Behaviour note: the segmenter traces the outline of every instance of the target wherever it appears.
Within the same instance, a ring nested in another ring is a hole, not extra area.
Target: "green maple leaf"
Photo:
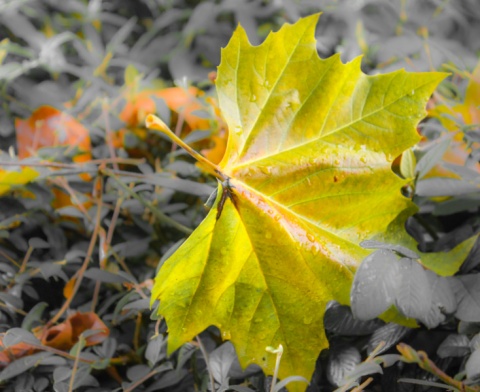
[[[220,185],[215,205],[198,228],[162,267],[156,279],[151,300],[160,299],[159,313],[165,316],[169,329],[168,351],[172,352],[211,325],[218,326],[224,339],[232,340],[243,367],[252,362],[260,364],[269,375],[273,373],[276,358],[264,349],[281,344],[285,347],[279,376],[300,375],[310,379],[319,352],[328,346],[323,326],[325,304],[332,299],[348,304],[350,289],[356,267],[369,252],[357,245],[364,239],[382,235],[402,211],[415,212],[414,203],[401,195],[400,188],[407,183],[391,171],[392,160],[420,140],[415,127],[425,114],[425,104],[438,83],[446,76],[441,73],[408,73],[403,70],[384,75],[368,76],[360,71],[360,57],[344,65],[338,55],[322,60],[317,55],[314,34],[317,18],[316,14],[269,35],[262,45],[252,48],[244,31],[240,26],[223,52],[216,82],[220,108],[230,131],[225,157],[215,169],[220,179],[229,179],[229,184]],[[151,128],[162,129],[163,125],[151,116],[146,120]],[[304,384],[291,384],[290,390],[306,388]],[[398,223],[395,229],[404,231]]]

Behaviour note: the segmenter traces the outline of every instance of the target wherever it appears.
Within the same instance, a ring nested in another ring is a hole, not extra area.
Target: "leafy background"
[[[170,357],[166,357],[166,325],[148,306],[155,271],[207,214],[204,205],[216,182],[169,141],[143,128],[145,114],[155,110],[181,137],[213,160],[220,161],[228,132],[215,104],[214,73],[220,59],[220,48],[225,46],[240,21],[253,45],[262,42],[268,32],[308,14],[323,11],[316,35],[319,55],[324,58],[338,52],[346,62],[363,53],[362,68],[369,75],[404,68],[411,71],[443,70],[453,75],[440,86],[428,105],[432,116],[419,127],[424,140],[394,168],[406,177],[416,177],[415,186],[405,188],[421,210],[406,226],[424,251],[447,251],[478,231],[479,222],[479,133],[480,71],[474,73],[480,48],[480,13],[475,0],[450,2],[368,1],[179,1],[7,1],[0,3],[0,162],[0,318],[3,350],[0,354],[0,378],[6,390],[104,391],[207,390],[210,377],[215,379],[217,390],[249,388],[268,391],[272,382],[254,366],[242,371],[231,345],[223,343],[218,331],[212,327]],[[479,249],[476,245],[452,283],[457,298],[451,306],[437,293],[433,293],[448,315],[434,326],[423,319],[421,328],[408,328],[376,319],[359,321],[347,307],[331,302],[324,320],[331,347],[321,353],[309,391],[349,390],[360,376],[375,374],[365,390],[435,390],[434,382],[450,383],[455,380],[438,378],[440,370],[478,390],[480,312]],[[437,367],[437,371],[416,350],[424,350]],[[399,363],[395,346],[398,342],[403,359]],[[378,363],[393,365],[379,370]]]

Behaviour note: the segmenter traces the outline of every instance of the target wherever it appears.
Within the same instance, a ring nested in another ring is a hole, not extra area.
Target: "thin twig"
[[[135,327],[133,339],[133,346],[136,352],[138,350],[140,346],[141,324],[142,318],[142,312],[138,312],[137,315],[137,317],[135,323]]]
[[[28,262],[34,249],[33,247],[29,246],[29,247],[24,257],[21,265],[19,269],[18,274],[22,274],[25,270]]]
[[[100,269],[105,269],[108,259],[106,256],[107,253],[110,249],[111,243],[113,236],[114,231],[119,214],[121,205],[123,201],[123,198],[119,198],[116,203],[110,224],[108,230],[108,232],[105,237],[104,243],[101,242],[101,249],[105,249],[104,250],[105,255],[101,257],[100,264]],[[101,281],[97,281],[95,285],[92,301],[91,308],[92,312],[94,312],[97,304],[101,286]],[[104,231],[103,228],[99,235],[101,240],[103,237],[102,234]],[[131,274],[127,266],[127,272]]]
[[[14,312],[19,314],[23,316],[26,316],[27,314],[27,312],[26,312],[21,309],[16,308],[10,305],[10,306],[5,304],[1,302],[0,303],[0,307],[10,310],[14,311]]]
[[[77,347],[77,352],[75,356],[74,364],[73,365],[70,379],[68,392],[73,392],[74,386],[75,376],[78,368],[80,353],[81,355],[80,342]],[[80,338],[79,342],[83,339],[85,338],[81,335]]]
[[[50,162],[22,162],[0,161],[1,166],[42,167],[61,168],[68,169],[87,170],[83,167],[90,165],[99,165],[113,163],[129,165],[137,165],[145,163],[145,159],[123,158],[105,158],[103,159],[98,159],[89,161],[84,163],[70,164],[66,163]],[[91,167],[88,171],[92,171]]]
[[[102,227],[99,233],[99,263],[100,269],[104,270],[106,268],[107,256],[106,258],[107,250],[106,252],[107,247],[105,243],[105,238],[106,236],[105,231]],[[101,286],[102,281],[98,280],[95,283],[92,299],[91,307],[91,311],[94,312],[97,304]]]
[[[0,249],[0,255],[4,257],[13,264],[17,267],[20,268],[21,265],[15,260],[7,254],[7,253]]]
[[[102,102],[102,115],[104,120],[106,135],[106,141],[111,158],[114,169],[117,170],[119,169],[118,164],[115,159],[117,159],[115,149],[112,142],[112,132],[109,119],[109,108],[106,103],[107,102]]]
[[[178,114],[178,117],[177,122],[175,128],[175,132],[174,132],[177,137],[179,137],[181,136],[181,132],[183,128],[185,121],[183,110]],[[172,143],[171,151],[172,153],[176,151],[178,145],[176,143]]]
[[[77,278],[74,286],[72,291],[72,295],[67,299],[61,308],[54,317],[50,320],[48,324],[51,325],[57,322],[63,315],[69,307],[82,282],[84,273],[87,269],[92,257],[93,253],[101,227],[101,216],[103,196],[103,180],[101,176],[97,179],[100,185],[100,189],[97,195],[97,211],[94,228],[87,252],[87,254],[81,267],[77,272]]]
[[[115,205],[115,206],[108,230],[106,240],[106,244],[109,248],[110,247],[118,218],[120,213],[122,202],[123,204],[124,198],[120,197],[117,201]]]
[[[37,350],[41,351],[50,352],[54,354],[65,358],[71,360],[75,360],[76,356],[74,356],[67,352],[48,346],[41,344],[43,343],[37,344],[30,342],[23,342],[21,343],[27,345]],[[110,364],[113,365],[124,365],[130,361],[132,357],[131,355],[124,355],[124,356],[113,358],[109,358]],[[96,360],[89,359],[79,356],[78,358],[79,362],[88,364],[92,364],[96,362]]]
[[[135,381],[134,383],[127,388],[124,389],[123,392],[130,392],[134,391],[137,387],[145,382],[145,381],[159,373],[159,369],[155,369],[153,370],[144,376]]]
[[[78,198],[75,192],[70,186],[68,182],[65,178],[61,177],[63,178],[57,178],[51,181],[58,186],[66,190],[70,198],[76,206],[83,214],[89,223],[92,223],[92,220],[87,211],[84,205]]]
[[[372,376],[371,378],[370,376],[368,379],[363,382],[363,383],[351,390],[351,392],[360,392],[364,390],[373,380]]]
[[[162,319],[163,318],[159,318],[159,320],[158,318],[155,324],[155,328],[154,330],[155,332],[155,336],[159,335],[159,329]]]
[[[136,193],[120,180],[115,174],[112,170],[106,168],[102,170],[103,173],[113,179],[116,184],[117,184],[132,197],[139,201],[144,207],[150,209],[151,213],[155,215],[160,222],[163,222],[169,225],[186,234],[191,234],[193,230],[177,222],[173,219],[166,215],[158,209],[153,206],[151,202],[147,201]]]

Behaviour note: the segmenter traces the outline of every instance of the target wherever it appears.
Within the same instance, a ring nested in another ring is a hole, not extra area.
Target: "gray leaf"
[[[453,277],[449,277],[448,281],[456,297],[457,303],[457,308],[455,315],[459,320],[470,322],[480,322],[480,274],[472,274]]]
[[[480,350],[475,350],[472,354],[467,361],[465,365],[465,369],[467,374],[468,379],[473,379],[479,376],[480,376]]]
[[[348,306],[342,305],[332,300],[327,306],[326,312],[324,316],[324,326],[327,331],[340,335],[359,336],[368,335],[372,333],[378,328],[385,324],[380,320],[376,319],[372,320],[364,321],[354,318],[351,310]]]
[[[429,312],[432,304],[432,292],[426,272],[420,264],[413,260],[408,258],[402,258],[399,262],[399,285],[398,283],[395,299],[395,305],[406,317],[410,317],[418,319]]]
[[[360,320],[367,320],[375,318],[389,308],[393,303],[398,283],[398,267],[397,256],[391,251],[381,249],[371,254],[364,259],[360,265],[355,275],[351,293],[351,304],[354,317]]]
[[[437,350],[437,355],[442,358],[451,357],[462,357],[470,353],[469,340],[466,335],[460,334],[451,334],[441,343]]]
[[[376,330],[369,340],[367,346],[367,353],[370,354],[373,350],[377,348],[381,342],[384,342],[384,345],[381,350],[378,351],[378,355],[379,354],[386,351],[401,340],[411,329],[394,323],[389,323],[384,326]]]
[[[345,376],[350,373],[355,369],[355,366],[361,362],[361,356],[359,352],[355,347],[351,346],[336,347],[332,346],[330,350],[330,354],[327,366],[326,372],[328,380],[334,385],[339,386],[345,384]]]
[[[216,381],[220,384],[225,384],[228,379],[228,373],[236,357],[236,353],[234,348],[231,342],[227,341],[217,348],[210,354],[209,358],[209,362],[211,370]]]

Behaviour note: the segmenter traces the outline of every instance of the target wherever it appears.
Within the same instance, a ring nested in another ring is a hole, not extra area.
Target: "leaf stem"
[[[276,354],[276,361],[272,382],[270,392],[274,392],[277,381],[278,375],[281,359],[283,352],[283,347],[280,343],[277,349],[270,347],[270,346],[266,348],[266,351]]]
[[[467,385],[460,381],[453,378],[449,376],[439,368],[429,359],[427,354],[423,351],[417,351],[408,345],[403,343],[397,344],[397,350],[401,353],[403,361],[407,363],[416,363],[419,367],[428,372],[436,376],[442,381],[447,384],[461,391],[470,392],[476,392],[480,391],[480,387],[473,386],[473,387]]]
[[[199,153],[193,149],[188,145],[180,138],[158,117],[151,114],[147,116],[145,122],[148,129],[159,131],[167,136],[174,142],[180,146],[199,162],[203,164],[212,169],[211,171],[219,180],[223,181],[227,180],[228,177],[223,174],[218,166],[210,161]]]

